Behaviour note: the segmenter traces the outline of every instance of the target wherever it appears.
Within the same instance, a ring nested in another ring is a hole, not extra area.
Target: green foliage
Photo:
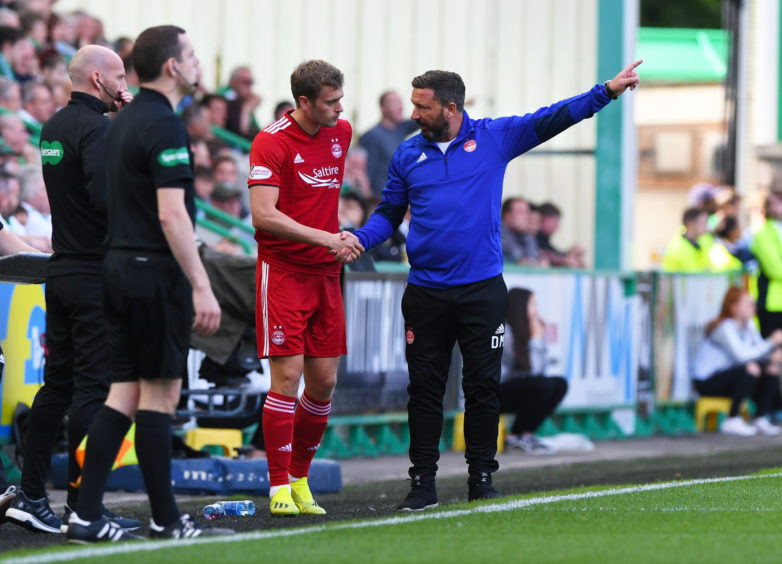
[[[641,27],[672,27],[695,28],[721,28],[722,0],[641,0]]]

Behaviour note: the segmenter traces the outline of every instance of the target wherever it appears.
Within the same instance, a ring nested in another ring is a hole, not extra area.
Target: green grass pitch
[[[372,520],[361,520],[250,533],[212,543],[206,539],[184,542],[141,542],[115,546],[101,546],[6,554],[0,559],[31,564],[44,561],[109,562],[113,564],[261,562],[335,563],[488,562],[495,564],[510,562],[625,563],[661,562],[752,563],[782,561],[782,472],[772,470],[751,476],[659,483],[646,486],[622,486],[579,489],[496,500],[492,503],[453,505],[424,513]]]

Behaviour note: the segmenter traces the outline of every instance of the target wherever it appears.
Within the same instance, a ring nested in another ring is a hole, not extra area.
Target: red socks
[[[291,461],[292,441],[294,422],[294,409],[296,398],[269,391],[263,410],[262,424],[269,472],[270,487],[284,485],[289,483],[289,469]]]
[[[298,478],[307,476],[311,462],[315,455],[326,428],[332,401],[323,402],[310,398],[305,390],[293,415],[296,398],[269,392],[264,406],[262,423],[268,463],[271,487],[289,484],[289,475]]]
[[[308,476],[310,465],[317,451],[326,428],[331,405],[331,401],[322,402],[309,397],[305,391],[301,398],[295,412],[292,454],[290,461],[289,473],[291,477],[300,478]]]

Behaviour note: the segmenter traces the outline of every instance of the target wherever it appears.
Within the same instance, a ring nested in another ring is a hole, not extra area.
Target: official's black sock
[[[150,501],[153,519],[157,525],[165,527],[173,523],[179,518],[180,514],[174,498],[171,482],[171,459],[172,455],[171,440],[171,415],[161,412],[141,410],[136,413],[136,432],[135,445],[140,467]]]
[[[131,419],[118,411],[104,405],[98,412],[88,434],[85,455],[85,463],[82,472],[82,479],[76,511],[80,518],[90,521],[98,520],[101,516],[104,489],[120,446],[132,423]]]

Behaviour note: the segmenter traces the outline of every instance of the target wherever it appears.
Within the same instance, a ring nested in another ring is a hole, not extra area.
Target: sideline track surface
[[[478,505],[464,509],[433,511],[393,517],[353,522],[333,523],[292,529],[261,531],[228,536],[179,540],[136,542],[95,546],[64,551],[5,559],[1,561],[8,564],[37,564],[47,562],[66,562],[86,558],[105,557],[118,554],[143,553],[150,553],[167,548],[299,536],[320,532],[390,526],[428,520],[446,519],[479,514],[496,513],[561,502],[589,499],[710,484],[762,479],[770,479],[782,477],[782,472],[764,474],[687,480],[622,487],[579,493],[557,495],[548,495],[510,500],[504,502]]]

